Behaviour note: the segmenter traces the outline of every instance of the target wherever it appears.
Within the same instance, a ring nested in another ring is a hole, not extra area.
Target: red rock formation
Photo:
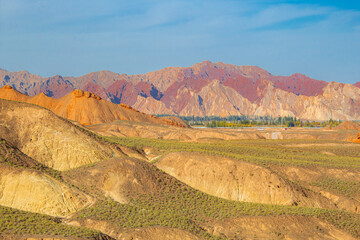
[[[318,80],[312,79],[302,74],[297,73],[290,76],[277,76],[271,79],[275,86],[276,87],[285,91],[291,92],[297,95],[314,96],[319,95],[323,93],[323,88],[328,84],[327,82]]]
[[[159,100],[163,95],[153,84],[145,82],[140,82],[134,87],[138,90],[138,94],[142,96],[148,98],[146,97],[151,97],[157,100]]]
[[[58,75],[46,79],[48,80],[45,81],[40,83],[34,90],[34,92],[38,94],[42,92],[46,94],[47,96],[52,97],[59,98],[64,96],[74,89],[73,85],[70,81],[64,80],[62,76]]]
[[[105,99],[108,99],[107,93],[105,89],[99,85],[92,82],[88,82],[82,89],[82,90],[94,93],[100,96]]]
[[[118,81],[118,80],[111,85],[105,90],[108,94],[111,101],[111,102],[116,103],[126,103],[124,104],[132,105],[136,103],[138,93],[137,92],[134,86],[131,82],[127,82],[126,80],[122,80]]]

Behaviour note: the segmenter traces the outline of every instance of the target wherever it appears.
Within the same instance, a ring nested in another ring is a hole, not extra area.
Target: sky
[[[93,71],[108,70],[119,73],[136,74],[158,70],[170,66],[186,67],[205,60],[240,65],[253,65],[261,67],[275,75],[290,75],[294,73],[302,73],[319,80],[353,83],[360,81],[360,1],[334,0],[214,0],[101,0],[0,0],[0,68],[12,71],[26,70],[34,74],[47,77],[59,74],[65,76],[79,76]]]

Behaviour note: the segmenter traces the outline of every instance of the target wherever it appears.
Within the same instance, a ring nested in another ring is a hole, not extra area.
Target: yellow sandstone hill
[[[66,180],[69,182],[82,188],[94,190],[95,189],[99,190],[104,196],[109,197],[118,202],[125,204],[129,202],[129,197],[138,194],[147,194],[149,193],[154,194],[162,190],[158,182],[159,177],[156,171],[147,163],[141,160],[136,159],[134,158],[124,157],[122,158],[114,158],[97,163],[90,167],[73,169],[67,172]]]
[[[70,187],[59,181],[38,171],[21,169],[0,164],[0,190],[0,204],[4,206],[16,208],[22,210],[57,216],[64,216],[77,211],[86,206],[89,206],[91,202],[91,198],[78,190]]]
[[[78,167],[110,158],[114,156],[125,156],[122,150],[116,148],[101,141],[83,129],[72,124],[68,121],[57,116],[48,110],[35,105],[33,105],[0,99],[0,136],[18,148],[24,153],[45,166],[58,170],[66,170]]]
[[[41,93],[33,97],[21,93],[7,85],[0,89],[0,98],[17,101],[35,104],[46,108],[58,115],[64,118],[78,122],[84,125],[89,125],[107,123],[117,120],[122,120],[140,122],[146,122],[155,124],[168,125],[180,127],[189,127],[183,121],[179,119],[161,118],[140,112],[125,104],[115,104],[102,99],[97,95],[89,92],[76,89],[65,96],[59,99],[52,98],[47,96],[43,93]]]
[[[0,205],[15,208],[22,210],[62,217],[75,212],[89,205],[93,202],[92,198],[75,188],[69,186],[60,179],[56,171],[46,168],[21,152],[15,147],[3,139],[0,139]]]
[[[180,152],[167,154],[156,163],[156,166],[162,170],[194,188],[212,195],[230,200],[271,204],[317,207],[333,208],[334,206],[331,202],[315,193],[299,187],[285,180],[276,174],[263,167],[252,164],[218,156],[207,155],[205,154]]]

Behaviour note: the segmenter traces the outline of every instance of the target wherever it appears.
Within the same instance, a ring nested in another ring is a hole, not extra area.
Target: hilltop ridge
[[[64,118],[76,121],[83,125],[89,125],[107,123],[117,120],[122,120],[140,122],[147,122],[156,124],[169,125],[181,127],[188,127],[185,123],[178,119],[175,120],[163,118],[159,118],[148,114],[142,113],[125,104],[115,104],[102,99],[101,97],[96,94],[86,91],[76,89],[59,99],[49,97],[43,93],[41,93],[33,97],[21,93],[14,89],[8,85],[6,85],[0,89],[0,98],[29,103],[41,106],[50,110],[56,114]]]

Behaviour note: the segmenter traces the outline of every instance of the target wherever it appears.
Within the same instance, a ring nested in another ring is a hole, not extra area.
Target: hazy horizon
[[[77,1],[15,0],[0,0],[0,68],[10,71],[26,70],[33,74],[48,77],[56,75],[69,76],[79,76],[92,72],[104,70],[132,75],[155,71],[167,67],[187,67],[206,60],[237,65],[251,65],[260,67],[273,74],[288,76],[295,73],[300,73],[312,78],[329,82],[334,81],[353,84],[360,81],[360,3],[353,1],[336,1],[260,0],[250,1],[220,0],[196,1],[181,0],[167,1],[162,0],[152,1],[137,0],[130,2],[119,2],[112,0],[99,2],[81,0]]]

